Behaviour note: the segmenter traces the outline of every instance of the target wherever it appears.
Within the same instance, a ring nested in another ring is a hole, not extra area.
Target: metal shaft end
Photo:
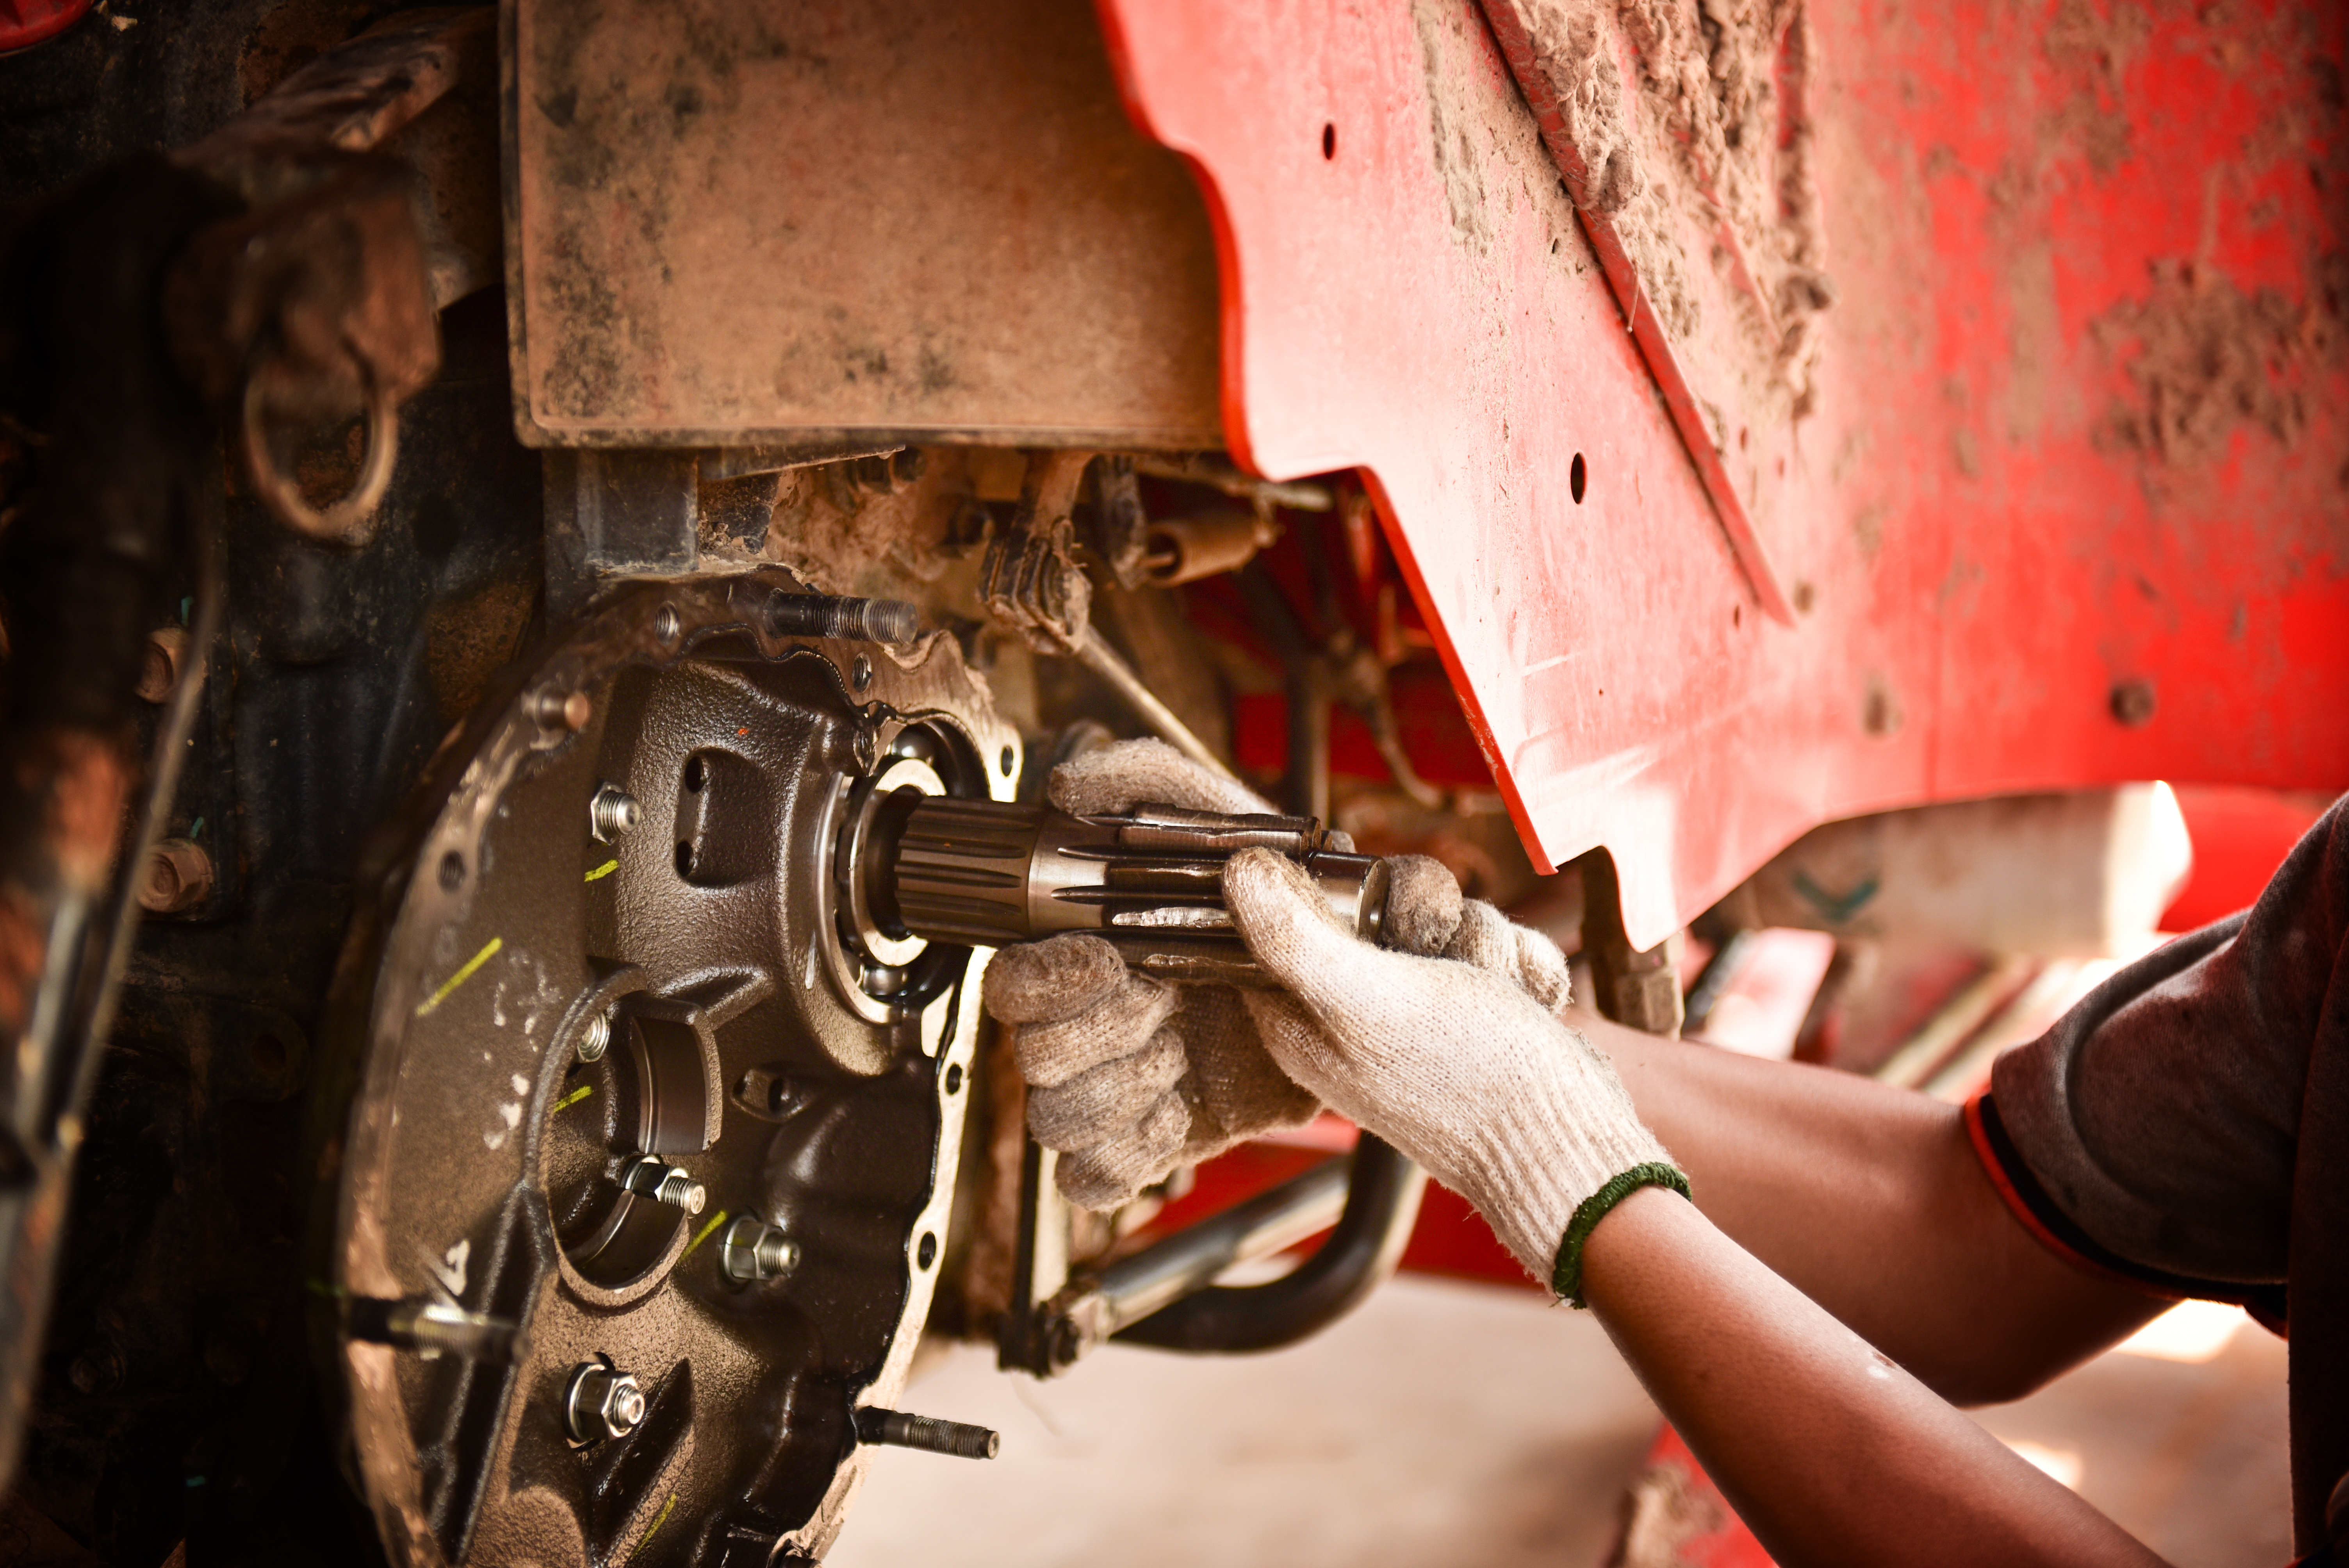
[[[996,1430],[978,1426],[865,1406],[855,1410],[855,1428],[860,1443],[899,1446],[975,1460],[991,1460],[999,1455],[1000,1438]]]

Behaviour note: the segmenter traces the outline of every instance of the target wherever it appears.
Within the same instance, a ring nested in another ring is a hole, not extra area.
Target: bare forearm
[[[2148,1568],[2160,1561],[2062,1486],[2023,1461],[1731,1241],[1676,1195],[1651,1189],[1627,1198],[1592,1232],[1583,1258],[1585,1296],[1643,1383],[1776,1561],[1785,1564],[2062,1564],[2071,1568]]]
[[[1641,1115],[1688,1172],[1698,1206],[1733,1241],[1947,1398],[1967,1404],[2013,1398],[2109,1345],[2161,1309],[2163,1303],[2083,1272],[2051,1253],[2018,1224],[1994,1192],[1970,1145],[1957,1108],[1830,1069],[1754,1060],[1705,1047],[1668,1041],[1583,1016],[1574,1021],[1611,1056]]]

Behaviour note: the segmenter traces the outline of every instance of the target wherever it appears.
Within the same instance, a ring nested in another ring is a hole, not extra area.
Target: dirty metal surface
[[[509,285],[513,313],[517,431],[527,445],[735,445],[880,430],[904,436],[1172,449],[1217,446],[1216,269],[1209,222],[1178,159],[1138,135],[1122,112],[1083,0],[857,6],[626,4],[586,11],[542,0],[506,0]]]
[[[445,758],[410,857],[386,869],[380,919],[361,927],[326,1049],[352,1093],[347,1131],[321,1165],[339,1181],[323,1332],[332,1333],[366,1494],[393,1562],[766,1561],[783,1547],[821,1557],[862,1477],[853,1408],[892,1402],[902,1385],[940,1264],[978,1011],[959,993],[971,950],[938,947],[862,971],[838,962],[830,854],[861,779],[917,757],[952,793],[1008,795],[1018,772],[1018,737],[993,717],[950,636],[895,648],[778,634],[772,602],[793,585],[771,573],[642,588],[610,603],[487,706]],[[503,1319],[527,1340],[512,1366],[398,1348],[360,1328],[362,1308],[430,1302]],[[599,1359],[639,1379],[648,1406],[633,1429],[582,1443],[564,1418],[574,1369]],[[779,1274],[747,1283],[725,1272],[723,1227],[748,1215],[781,1233],[798,1251]],[[705,1199],[680,1208],[625,1179],[645,1153],[684,1169]],[[588,810],[605,784],[635,796],[642,820],[607,833]]]
[[[1193,164],[1222,238],[1226,406],[1231,449],[1267,478],[1360,466],[1530,850],[1546,865],[1604,846],[1619,866],[1630,938],[1653,943],[1816,821],[1924,800],[2144,779],[2336,789],[2349,778],[2349,374],[2344,374],[2341,15],[2274,4],[2194,15],[2137,4],[1824,1],[1809,14],[1808,148],[1821,207],[1817,259],[1833,282],[1808,402],[1779,449],[1744,444],[1778,490],[1760,529],[1795,624],[1758,614],[1739,564],[1482,12],[1450,0],[1363,9],[1101,2],[1112,58],[1136,119]]]

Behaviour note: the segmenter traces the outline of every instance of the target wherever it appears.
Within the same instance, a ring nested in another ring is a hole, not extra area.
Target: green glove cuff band
[[[1687,1176],[1676,1167],[1668,1163],[1653,1162],[1639,1165],[1614,1177],[1577,1208],[1556,1256],[1551,1284],[1554,1294],[1578,1310],[1588,1307],[1581,1296],[1582,1255],[1587,1240],[1599,1222],[1622,1200],[1640,1188],[1653,1186],[1668,1188],[1687,1200],[1692,1195]]]

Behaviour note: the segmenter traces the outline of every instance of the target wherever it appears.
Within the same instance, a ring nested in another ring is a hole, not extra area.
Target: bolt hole
[[[1334,160],[1336,145],[1336,136],[1334,123],[1325,123],[1321,134],[1321,151],[1326,161]]]
[[[951,1095],[958,1092],[962,1085],[963,1078],[963,1069],[959,1064],[950,1064],[946,1071],[945,1085],[947,1093]]]
[[[663,605],[656,614],[654,627],[657,638],[664,645],[675,644],[681,633],[681,621],[674,606]]]
[[[1001,748],[999,759],[999,772],[1008,779],[1013,772],[1015,758],[1013,748],[1008,745]]]
[[[680,877],[688,878],[692,875],[694,867],[694,849],[690,841],[681,841],[676,844],[675,858],[675,869]]]
[[[460,852],[452,850],[445,853],[440,863],[439,877],[440,884],[445,891],[453,892],[462,885],[466,875],[465,861]]]
[[[705,761],[700,756],[695,755],[688,758],[684,771],[684,786],[688,792],[698,793],[704,789],[707,781],[707,769]]]
[[[1569,486],[1572,500],[1578,505],[1583,502],[1588,488],[1588,468],[1584,455],[1578,452],[1574,455],[1570,465]]]
[[[925,1233],[918,1243],[916,1255],[918,1266],[924,1270],[929,1269],[936,1260],[938,1246],[934,1233]]]
[[[874,675],[874,667],[868,656],[861,654],[854,658],[852,667],[852,682],[855,692],[862,694],[870,687]]]

